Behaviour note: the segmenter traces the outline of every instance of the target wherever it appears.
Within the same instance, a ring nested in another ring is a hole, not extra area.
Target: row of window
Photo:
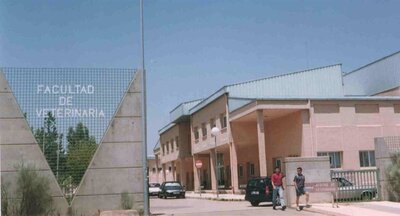
[[[227,127],[227,119],[226,114],[220,114],[219,120],[220,120],[221,129],[223,129]],[[206,139],[208,134],[208,130],[207,123],[203,123],[201,124],[201,128],[202,138],[205,139]],[[198,126],[194,127],[194,137],[196,141],[199,140],[200,136],[200,131]],[[214,127],[216,126],[215,120],[213,117],[209,122],[210,127],[209,128],[210,130]]]
[[[376,165],[375,162],[375,151],[360,151],[359,153],[360,167],[373,167]],[[343,152],[319,152],[318,151],[317,156],[329,156],[330,160],[330,168],[341,168],[342,166],[342,158]],[[248,163],[247,165],[248,175],[253,176],[255,175],[255,164],[253,163]],[[223,166],[223,154],[218,154],[217,157],[217,169],[219,170],[224,167]],[[238,174],[239,178],[243,177],[244,175],[244,168],[242,164],[238,164]],[[282,161],[278,160],[275,163],[276,166],[280,167]],[[157,168],[153,168],[153,173],[155,173]],[[162,172],[162,168],[158,168],[159,173],[161,170]],[[168,170],[170,171],[172,170],[171,165]]]
[[[163,155],[168,154],[170,153],[170,149],[171,149],[171,154],[173,151],[174,153],[175,147],[177,151],[179,148],[179,139],[177,135],[175,138],[176,139],[171,139],[170,141],[165,143],[166,144],[162,144],[162,151]]]
[[[375,161],[375,151],[360,151],[359,154],[360,167],[372,167],[376,166]],[[318,151],[317,156],[329,156],[330,162],[330,167],[333,168],[341,168],[342,166],[342,164],[343,152],[319,152]]]
[[[253,176],[255,176],[255,164],[253,163],[248,163],[247,165],[248,175]],[[244,176],[244,168],[242,164],[239,164],[238,167],[238,174],[239,178],[245,177]]]
[[[314,107],[314,112],[317,113],[339,113],[340,111],[340,105],[338,104],[316,104],[312,107]],[[380,110],[379,104],[355,104],[355,113],[367,114],[370,113],[379,113],[379,108]],[[393,105],[394,111],[394,113],[400,113],[400,106],[399,104],[395,104]]]
[[[157,171],[156,167],[153,167],[152,170],[153,173],[156,173],[156,169]],[[172,167],[170,165],[168,168],[169,173],[170,172],[172,171]],[[161,172],[162,170],[162,169],[160,166],[158,169],[158,172]],[[176,172],[176,167],[174,169]]]

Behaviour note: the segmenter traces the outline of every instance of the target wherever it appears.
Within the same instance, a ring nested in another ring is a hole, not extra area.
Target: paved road
[[[273,210],[270,205],[261,205],[258,207],[252,207],[249,202],[241,201],[234,202],[232,201],[217,201],[194,199],[167,199],[167,200],[155,198],[151,198],[150,203],[151,213],[154,215],[172,215],[183,216],[187,215],[194,216],[206,216],[210,215],[227,216],[247,215],[251,216],[256,215],[280,215],[284,216],[295,215],[316,215],[321,216],[321,214],[314,213],[302,211],[300,213],[293,209],[286,209],[286,211],[277,210]]]

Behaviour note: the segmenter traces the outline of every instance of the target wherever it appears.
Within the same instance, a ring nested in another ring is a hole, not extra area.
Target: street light
[[[218,127],[214,126],[211,130],[211,133],[213,137],[214,135],[215,147],[215,170],[216,186],[216,190],[217,198],[219,198],[219,184],[218,179],[217,162],[217,141],[216,139],[218,134],[220,134],[220,129]]]

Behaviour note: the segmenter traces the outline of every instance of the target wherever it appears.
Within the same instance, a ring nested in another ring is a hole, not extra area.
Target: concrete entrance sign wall
[[[18,79],[25,76],[12,77],[10,72],[0,73],[0,135],[1,169],[2,184],[10,182],[10,192],[16,189],[17,170],[14,166],[22,162],[35,165],[40,174],[46,176],[50,181],[50,188],[57,211],[62,215],[66,215],[70,212],[75,215],[92,215],[101,210],[107,210],[122,209],[121,195],[125,193],[129,196],[134,208],[143,209],[144,193],[144,181],[142,155],[142,114],[141,105],[142,101],[141,94],[141,72],[136,72],[131,82],[123,92],[123,96],[119,103],[118,107],[114,112],[107,128],[99,143],[96,151],[81,181],[70,206],[67,201],[48,163],[31,130],[30,125],[27,121],[6,79],[6,75],[13,78],[13,84],[20,84]],[[113,105],[105,104],[113,100],[108,97],[102,103],[107,105],[106,115]],[[24,95],[27,88],[19,88],[19,95]],[[97,101],[101,95],[98,95],[89,102]],[[26,95],[23,101],[25,107],[27,103]],[[28,113],[28,119],[35,117]],[[95,127],[97,124],[89,124],[89,127]],[[105,88],[100,83],[97,88]],[[77,100],[82,101],[82,97],[76,97]],[[102,134],[96,133],[96,138]],[[90,77],[85,80],[90,82]],[[80,79],[76,78],[69,78],[75,80]],[[109,90],[114,91],[115,87]]]
[[[283,158],[283,162],[282,171],[287,175],[285,180],[286,184],[286,196],[288,205],[294,205],[296,198],[295,189],[293,181],[295,175],[296,175],[298,167],[302,167],[304,176],[305,176],[306,183],[329,182],[331,181],[330,176],[330,170],[329,157],[290,157],[286,158]],[[310,203],[328,203],[332,200],[330,191],[325,193],[310,193]],[[305,202],[305,198],[301,198],[301,202]]]
[[[142,173],[142,155],[141,144],[142,140],[141,131],[141,119],[142,115],[141,106],[141,72],[136,72],[134,78],[124,96],[92,160],[75,195],[71,205],[72,211],[78,215],[91,215],[99,210],[104,210],[121,209],[121,194],[125,192],[131,197],[134,205],[138,209],[143,209],[143,188],[144,177]]]
[[[61,215],[65,215],[67,212],[68,204],[42,152],[39,147],[23,114],[10,87],[9,86],[4,74],[0,71],[0,141],[1,163],[1,184],[6,186],[10,198],[16,198],[13,193],[16,189],[17,169],[16,165],[23,163],[26,165],[34,165],[39,174],[46,177],[49,181],[50,193],[53,197],[54,207]]]

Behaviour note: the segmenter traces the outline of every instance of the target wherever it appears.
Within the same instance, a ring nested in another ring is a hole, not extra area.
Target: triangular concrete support
[[[134,78],[126,92],[113,117],[83,178],[71,204],[72,211],[77,215],[92,215],[100,210],[106,210],[121,209],[121,193],[127,192],[132,199],[134,208],[143,208],[143,194],[144,182],[142,158],[142,126],[141,93],[142,89],[141,84],[141,78],[142,74],[140,71],[135,73]]]
[[[17,166],[22,163],[25,165],[34,165],[40,175],[45,176],[49,180],[50,192],[53,197],[54,205],[55,210],[61,215],[67,215],[68,204],[58,184],[56,179],[49,166],[32,133],[28,123],[25,118],[7,81],[3,72],[0,71],[0,141],[1,163],[1,184],[6,187],[6,189],[10,198],[14,198],[18,173]]]

